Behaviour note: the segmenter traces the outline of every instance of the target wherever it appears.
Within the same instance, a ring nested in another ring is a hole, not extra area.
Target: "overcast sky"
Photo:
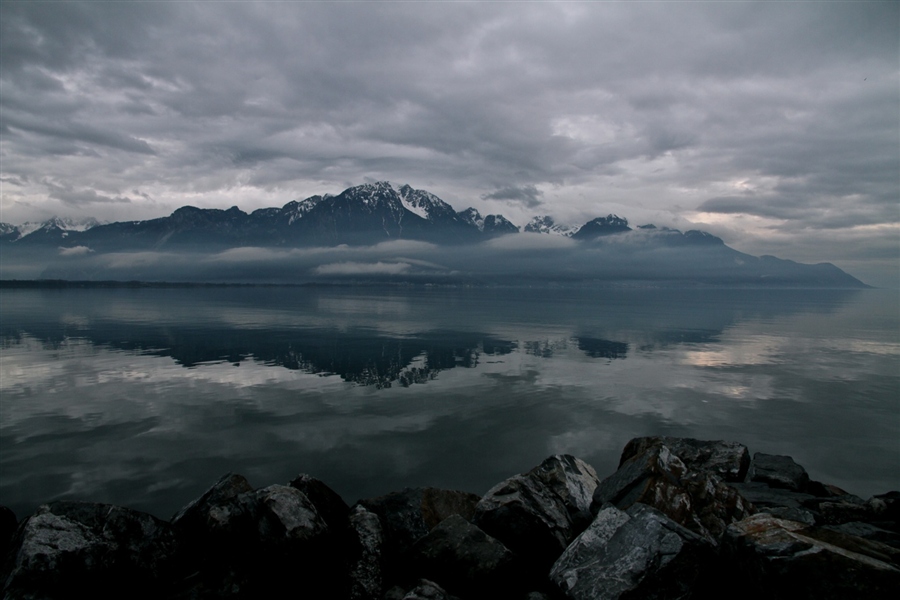
[[[707,229],[741,251],[809,262],[832,262],[870,283],[897,285],[900,256],[900,3],[896,2],[198,2],[3,2],[0,6],[0,130],[2,137],[2,221],[16,224],[58,215],[125,221],[165,216],[181,205],[252,210],[384,178],[437,194],[460,211],[471,205],[486,213],[501,213],[520,226],[541,213],[574,225],[611,212],[633,222]]]

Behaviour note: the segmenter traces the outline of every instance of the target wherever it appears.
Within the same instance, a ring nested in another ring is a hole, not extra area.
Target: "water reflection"
[[[349,501],[408,486],[437,485],[482,493],[495,482],[535,465],[552,452],[570,452],[590,461],[602,474],[613,470],[624,442],[635,435],[664,434],[740,440],[759,451],[792,454],[818,476],[862,494],[895,487],[896,398],[900,396],[896,297],[881,298],[875,292],[655,290],[587,291],[260,289],[6,291],[0,292],[0,395],[0,499],[22,513],[41,501],[64,497],[122,503],[167,517],[228,470],[246,474],[256,486],[285,481],[303,470],[330,483]]]
[[[518,348],[530,355],[549,358],[574,346],[590,358],[610,360],[628,358],[630,345],[646,353],[680,345],[716,342],[724,329],[747,316],[768,318],[799,311],[832,311],[852,297],[853,291],[818,292],[812,299],[807,291],[744,291],[710,290],[665,292],[656,291],[573,292],[437,291],[408,290],[399,296],[395,290],[312,290],[298,288],[141,290],[7,291],[4,300],[9,317],[3,320],[0,336],[4,345],[20,342],[24,334],[40,340],[50,349],[73,337],[95,345],[171,358],[188,369],[220,361],[238,365],[251,358],[264,364],[316,374],[337,374],[347,382],[379,388],[427,383],[449,368],[475,368],[486,357],[503,356]],[[692,361],[716,360],[714,351],[695,355]]]

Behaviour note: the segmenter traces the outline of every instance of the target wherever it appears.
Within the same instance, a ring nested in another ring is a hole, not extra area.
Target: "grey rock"
[[[770,509],[777,508],[784,508],[805,509],[809,503],[817,500],[814,496],[781,488],[773,488],[764,483],[736,483],[732,485],[747,501],[751,502],[757,511],[766,512]]]
[[[562,554],[551,569],[550,578],[569,599],[576,600],[610,600],[622,598],[689,598],[699,583],[704,570],[709,567],[714,556],[713,545],[706,539],[684,528],[656,509],[637,503],[625,512],[611,506],[601,509],[592,523]]]
[[[299,490],[311,501],[322,518],[330,528],[336,530],[344,527],[350,509],[344,500],[333,490],[322,481],[307,474],[300,474],[290,482],[289,486]]]
[[[824,528],[875,541],[900,549],[900,533],[887,529],[883,528],[871,523],[861,522],[848,522],[837,525],[826,525]]]
[[[348,561],[349,599],[354,600],[365,600],[373,598],[379,598],[382,594],[384,582],[383,571],[383,549],[384,541],[381,523],[377,515],[369,511],[363,506],[357,505],[350,512],[348,522],[348,544],[352,550]]]
[[[739,482],[744,480],[751,461],[749,452],[746,446],[735,442],[698,440],[690,438],[679,438],[664,436],[635,438],[628,442],[623,450],[620,460],[620,467],[631,458],[643,453],[653,445],[665,445],[681,460],[690,471],[714,474],[727,482]]]
[[[770,487],[787,489],[796,492],[804,492],[810,483],[809,476],[803,467],[795,462],[790,456],[762,454],[757,452],[753,457],[748,477],[751,482],[764,483]]]
[[[223,486],[214,486],[213,493],[192,504],[177,523],[182,534],[190,543],[195,576],[181,584],[181,596],[185,598],[228,597],[263,597],[284,587],[293,578],[302,576],[310,585],[334,579],[346,572],[339,557],[339,539],[319,515],[313,503],[298,489],[282,485],[273,485],[258,490],[244,491],[238,478]]]
[[[149,514],[111,505],[76,502],[56,502],[41,507],[21,525],[13,541],[5,571],[4,598],[66,598],[76,589],[90,589],[93,597],[157,597],[165,592],[169,582],[179,576],[180,544],[171,526]]]
[[[252,492],[253,488],[243,476],[237,474],[229,473],[223,476],[211,487],[199,497],[182,508],[172,517],[171,523],[180,529],[193,533],[203,530],[211,508],[222,505],[244,493]]]
[[[575,536],[572,519],[563,500],[549,487],[531,474],[513,476],[490,489],[477,505],[473,523],[493,537],[499,540],[519,557],[541,571],[550,566]]]
[[[528,473],[534,477],[550,489],[555,495],[561,499],[571,518],[577,534],[590,524],[592,517],[590,510],[594,491],[599,484],[600,480],[594,468],[580,459],[570,455],[552,455]]]
[[[381,520],[386,543],[386,551],[393,556],[399,556],[406,552],[417,540],[450,515],[457,514],[468,520],[473,517],[480,496],[465,492],[432,488],[408,488],[401,491],[374,498],[361,500],[357,503],[377,515]]]
[[[751,507],[737,490],[721,481],[718,476],[710,472],[691,472],[678,456],[673,453],[667,445],[655,443],[646,445],[641,453],[631,455],[615,473],[603,480],[594,492],[592,510],[598,510],[608,503],[624,510],[638,503],[649,505],[659,510],[676,522],[714,542],[721,536],[728,524],[749,514]]]
[[[402,600],[459,600],[457,597],[450,594],[436,583],[422,578],[414,588],[402,596]]]
[[[448,590],[466,597],[497,597],[510,592],[521,579],[515,576],[513,555],[504,545],[458,515],[451,515],[417,541],[411,550],[410,557],[414,571],[417,575],[439,583]]]
[[[738,598],[754,598],[835,600],[849,598],[886,599],[895,597],[900,585],[900,572],[895,565],[884,559],[890,552],[885,553],[885,547],[858,537],[809,526],[803,523],[779,519],[768,514],[761,513],[731,525],[723,539],[722,548],[724,563],[734,571],[726,576],[741,582]]]

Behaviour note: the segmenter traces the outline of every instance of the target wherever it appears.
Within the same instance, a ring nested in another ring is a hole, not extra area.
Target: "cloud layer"
[[[534,214],[552,214],[561,222],[579,223],[613,211],[638,222],[680,226],[700,224],[746,252],[857,266],[896,278],[900,147],[897,3],[530,3],[513,6],[502,3],[3,3],[0,7],[0,71],[3,149],[2,220],[16,223],[57,214],[119,220],[160,217],[183,205],[251,210],[379,179],[397,180],[434,192],[461,210],[471,205],[486,213],[502,213],[521,226]]]

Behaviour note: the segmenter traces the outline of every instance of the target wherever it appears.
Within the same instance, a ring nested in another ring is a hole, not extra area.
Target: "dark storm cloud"
[[[482,199],[495,200],[504,200],[517,202],[521,203],[530,208],[538,207],[543,202],[538,198],[544,194],[533,185],[520,186],[522,187],[511,186],[502,188],[492,193],[481,195]]]
[[[3,186],[3,221],[27,221],[23,206],[39,207],[45,213],[72,207],[39,183],[47,178],[71,190],[92,191],[100,198],[122,198],[121,190],[140,189],[158,202],[128,204],[133,218],[155,217],[184,204],[252,209],[318,193],[333,193],[371,178],[406,181],[442,196],[460,209],[472,204],[486,212],[503,212],[521,225],[537,209],[578,223],[607,212],[607,203],[701,220],[712,214],[727,240],[753,235],[761,243],[772,230],[796,232],[893,224],[869,233],[883,242],[897,237],[897,176],[899,160],[898,3],[496,3],[45,3],[3,2],[0,6],[0,103],[4,141],[3,177],[31,183]],[[740,215],[779,221],[750,232],[740,230]],[[827,241],[806,238],[827,261],[837,259]],[[101,217],[126,218],[111,205]]]

